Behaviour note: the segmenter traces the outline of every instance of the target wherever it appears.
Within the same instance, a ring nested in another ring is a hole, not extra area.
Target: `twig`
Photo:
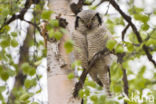
[[[155,27],[149,35],[148,33],[148,37],[147,35],[146,39],[144,39],[144,41],[148,41],[151,37],[152,39],[151,35],[156,31],[156,29]]]
[[[39,26],[38,25],[33,23],[34,22],[28,21],[24,19],[23,21],[27,22],[29,24],[34,25],[32,26],[36,27],[40,34],[42,34]]]
[[[128,24],[124,29],[122,32],[122,41],[124,41],[124,38],[127,31],[130,25]]]
[[[97,7],[101,5],[104,1],[102,0],[95,6]]]
[[[128,93],[129,88],[127,76],[126,69],[125,70],[122,66],[123,78],[122,77],[123,84],[124,92],[128,97],[129,93],[129,91]],[[123,58],[125,55],[125,53],[118,53],[120,54],[116,54],[118,58],[118,61],[121,65],[123,62]],[[126,100],[125,102],[124,100],[124,104],[127,104]],[[128,54],[128,56],[129,56],[129,55]]]
[[[107,6],[107,10],[105,14],[106,15],[107,15],[109,10],[110,5],[110,1],[112,0],[110,0]]]
[[[123,76],[123,78],[122,79],[124,84],[123,85],[124,89],[124,93],[128,96],[129,94],[128,90],[129,90],[128,82],[126,70],[122,68]],[[124,104],[127,104],[126,100],[125,102],[124,100]]]

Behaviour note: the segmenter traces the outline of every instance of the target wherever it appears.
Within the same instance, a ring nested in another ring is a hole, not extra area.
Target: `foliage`
[[[33,88],[34,88],[39,85],[38,81],[40,80],[41,76],[37,74],[37,68],[41,63],[42,59],[46,56],[45,55],[46,50],[39,47],[43,47],[43,42],[40,40],[36,40],[37,34],[37,28],[35,31],[35,37],[27,43],[28,45],[28,50],[26,49],[18,56],[20,57],[24,57],[21,63],[16,61],[21,59],[17,58],[14,54],[16,54],[21,53],[21,49],[22,45],[19,40],[20,40],[25,37],[21,37],[21,35],[26,35],[26,31],[24,34],[20,28],[17,23],[14,23],[18,21],[20,21],[20,25],[24,20],[25,22],[25,18],[20,20],[16,20],[16,18],[13,24],[12,23],[6,24],[6,20],[7,22],[12,16],[13,15],[18,13],[16,12],[20,12],[21,8],[25,8],[26,3],[21,0],[4,0],[0,0],[0,19],[1,17],[0,26],[0,74],[1,84],[2,82],[5,84],[0,86],[0,103],[6,104],[7,99],[11,100],[11,97],[6,98],[6,95],[13,96],[15,97],[14,102],[10,101],[8,101],[8,103],[17,104],[22,104],[20,103],[27,104],[37,104],[40,102],[32,102],[31,98],[36,94],[40,93],[41,92],[41,88],[37,91],[32,91],[34,92],[28,91]],[[32,8],[36,14],[32,19],[32,23],[36,22],[37,25],[40,22],[41,18],[46,19],[50,19],[51,11],[48,11],[43,9],[44,3],[42,0],[39,4],[36,4],[34,8]],[[17,77],[21,71],[23,75],[24,76],[20,78],[25,78],[23,77],[26,76],[26,80],[23,79],[24,83],[23,86],[19,86],[19,88],[14,87],[11,91],[9,87],[8,86],[9,82],[8,81],[14,77]],[[37,47],[36,48],[35,52],[30,52],[31,55],[28,56],[29,49],[33,47]],[[22,30],[24,27],[26,30],[27,26],[22,26]],[[41,54],[39,56],[39,52],[40,50]],[[28,35],[33,35],[31,34],[27,34]],[[13,95],[9,95],[10,93]],[[42,14],[37,14],[40,13]]]

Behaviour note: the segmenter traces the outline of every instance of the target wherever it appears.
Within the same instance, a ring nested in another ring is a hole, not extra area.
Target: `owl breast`
[[[108,35],[106,30],[103,28],[99,28],[94,32],[90,32],[87,34],[88,48],[88,60],[91,60],[94,55],[98,52],[102,50],[106,47],[106,43],[108,39]]]

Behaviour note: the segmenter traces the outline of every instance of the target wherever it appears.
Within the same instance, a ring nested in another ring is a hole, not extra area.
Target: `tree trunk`
[[[65,34],[59,42],[47,42],[47,57],[48,75],[48,96],[49,104],[80,104],[80,100],[75,100],[72,98],[72,94],[74,86],[73,80],[69,80],[67,77],[67,76],[71,70],[70,66],[72,62],[72,55],[70,54],[66,54],[64,47],[64,44],[66,40],[70,39],[72,30],[74,29],[74,18],[76,18],[72,15],[70,14],[73,14],[70,9],[70,0],[50,0],[49,3],[49,8],[54,12],[52,16],[52,19],[54,19],[60,14],[61,14],[61,18],[65,18],[68,23],[67,27],[66,28],[67,33]]]
[[[15,89],[17,90],[21,88],[22,87],[23,87],[25,79],[26,79],[26,75],[24,75],[21,69],[21,65],[25,62],[29,62],[29,41],[33,39],[33,26],[30,25],[27,30],[27,34],[25,39],[23,43],[23,46],[20,47],[20,56],[18,66],[18,73],[15,78],[15,82],[13,86],[13,89],[11,90]],[[11,91],[10,95],[8,99],[8,104],[13,104],[15,100],[16,100],[14,95],[12,91]]]

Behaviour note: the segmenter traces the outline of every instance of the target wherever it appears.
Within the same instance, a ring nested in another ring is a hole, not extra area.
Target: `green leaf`
[[[1,32],[8,32],[10,30],[10,26],[8,25],[7,25],[3,27],[0,31]]]
[[[23,63],[21,67],[21,68],[25,74],[29,74],[30,68],[29,64],[27,63]]]
[[[24,86],[28,89],[34,86],[36,86],[36,82],[37,83],[35,79],[30,79],[32,80],[26,79],[24,83]]]
[[[115,20],[118,26],[118,24],[119,24],[124,26],[125,24],[123,20],[123,18],[115,18]]]
[[[36,69],[33,67],[31,67],[29,71],[29,75],[32,76],[36,74]]]
[[[141,8],[134,6],[133,7],[128,10],[128,11],[131,15],[136,14],[138,14],[144,11],[144,8]]]
[[[9,74],[5,71],[4,71],[0,74],[2,79],[2,80],[7,81],[9,77]]]
[[[127,48],[129,52],[132,52],[134,48],[133,44],[132,44],[129,42],[122,42],[125,43]]]
[[[96,102],[98,99],[97,95],[93,95],[89,98],[93,101]]]
[[[55,19],[56,20],[53,20],[49,23],[54,27],[59,27],[59,21]]]
[[[146,43],[147,46],[154,45],[156,44],[156,40],[154,39],[149,39]]]
[[[25,94],[21,95],[19,99],[23,101],[24,101],[28,100],[30,96],[29,95],[28,93],[23,93]]]
[[[78,94],[79,96],[79,97],[83,98],[84,94],[83,90],[81,89]]]
[[[46,19],[50,20],[50,17],[53,12],[50,10],[44,10],[42,14],[42,19]]]
[[[36,61],[34,64],[35,66],[39,66],[42,62],[42,60],[38,60],[40,61]]]
[[[13,39],[12,41],[11,39],[11,46],[13,47],[17,47],[18,45],[18,44],[17,40]]]
[[[58,40],[60,40],[61,39],[63,35],[60,31],[56,31],[54,34],[54,37]]]
[[[149,19],[149,17],[145,15],[139,14],[135,14],[134,17],[135,19],[140,21],[144,23],[148,23],[147,22]]]
[[[106,96],[102,95],[101,95],[99,99],[101,101],[105,101],[106,100]]]
[[[28,64],[29,63],[24,63],[24,65],[23,63],[21,67],[25,75],[26,74],[32,76],[36,73],[36,69]]]
[[[71,64],[72,69],[75,69],[76,66],[81,66],[81,61],[77,60],[76,61],[72,63],[72,66]]]
[[[16,75],[16,71],[9,69],[6,70],[10,77],[11,76],[15,76]]]
[[[91,11],[92,10],[96,10],[97,6],[90,6]]]
[[[55,32],[53,31],[55,30],[51,29],[49,30],[49,34],[48,34],[50,38],[54,37]]]
[[[10,41],[6,40],[2,40],[1,42],[1,46],[4,48],[10,46]]]
[[[113,50],[113,49],[117,42],[114,40],[108,40],[106,44],[106,46],[109,50]]]
[[[74,42],[71,40],[69,40],[65,42],[64,46],[66,50],[66,53],[69,53],[73,51],[74,47],[73,46]]]
[[[4,7],[2,12],[3,16],[7,16],[8,15],[10,10],[9,9],[6,5],[5,9]]]
[[[96,88],[96,83],[92,81],[86,81],[85,84],[86,86],[90,86],[91,87]]]
[[[74,78],[74,74],[73,73],[69,73],[71,74],[68,74],[68,79],[70,79],[70,80]]]
[[[1,101],[5,99],[4,98],[1,92],[0,95],[0,99]],[[5,104],[5,103],[4,102],[4,104]]]
[[[26,79],[28,80],[25,80],[24,85],[27,89],[31,87],[31,83],[30,80]]]
[[[15,32],[11,32],[11,34],[13,37],[17,37],[17,33]]]
[[[86,87],[84,92],[86,96],[89,96],[90,94],[90,90],[87,88]]]
[[[124,51],[123,46],[120,44],[118,44],[115,48],[115,52],[118,53],[123,53]]]
[[[41,93],[42,90],[41,89],[37,91],[36,94]]]
[[[64,28],[60,28],[60,32],[64,34],[68,33],[67,32]]]
[[[117,92],[121,92],[122,90],[121,84],[115,84],[114,91]]]
[[[0,93],[6,90],[6,86],[0,86]]]
[[[142,25],[141,28],[142,30],[147,31],[149,29],[149,25],[146,23]]]
[[[129,67],[128,61],[124,61],[122,64],[123,68],[126,69]]]

